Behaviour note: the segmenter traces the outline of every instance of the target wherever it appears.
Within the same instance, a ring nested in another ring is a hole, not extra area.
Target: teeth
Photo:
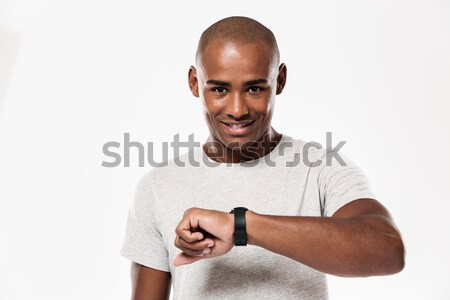
[[[224,123],[227,125],[233,128],[234,129],[236,129],[247,126],[251,123],[252,123],[251,121],[250,123],[244,124],[232,124]]]

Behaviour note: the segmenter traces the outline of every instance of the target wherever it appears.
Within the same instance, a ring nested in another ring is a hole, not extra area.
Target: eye
[[[251,86],[248,90],[249,93],[258,93],[263,91],[264,89],[264,88],[257,86]]]
[[[215,87],[211,89],[213,90],[212,91],[216,93],[217,94],[223,94],[227,92],[227,89],[223,87]]]

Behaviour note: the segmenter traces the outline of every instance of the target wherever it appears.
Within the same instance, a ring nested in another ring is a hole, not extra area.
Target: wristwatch
[[[235,228],[234,237],[234,242],[235,246],[245,246],[247,245],[247,241],[246,224],[245,213],[248,209],[244,207],[237,207],[230,211],[230,213],[234,213]]]

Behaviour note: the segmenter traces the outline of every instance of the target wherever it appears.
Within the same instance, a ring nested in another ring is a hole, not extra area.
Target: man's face
[[[246,143],[245,148],[255,141],[261,141],[264,136],[270,132],[276,94],[280,94],[284,86],[286,71],[284,64],[279,67],[273,64],[274,58],[268,46],[261,42],[243,45],[230,42],[212,41],[205,49],[196,69],[192,66],[189,73],[189,84],[194,95],[202,99],[206,121],[213,141],[218,141],[229,148],[241,148],[242,144]]]

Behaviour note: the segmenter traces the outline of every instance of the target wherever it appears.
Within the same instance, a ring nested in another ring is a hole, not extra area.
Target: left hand
[[[173,263],[174,267],[192,263],[201,259],[215,257],[223,255],[230,251],[234,245],[233,241],[234,227],[234,215],[220,211],[197,208],[191,208],[185,211],[183,218],[176,228],[175,246],[183,251],[175,256]]]

